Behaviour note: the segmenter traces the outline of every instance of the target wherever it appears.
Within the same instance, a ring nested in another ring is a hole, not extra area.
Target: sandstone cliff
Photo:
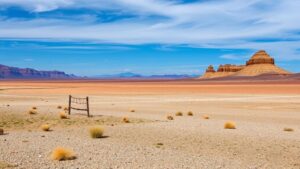
[[[217,71],[216,72],[211,64],[207,69],[204,75],[200,77],[201,79],[212,78],[222,77],[231,76],[255,76],[263,74],[271,73],[278,74],[291,74],[291,73],[281,68],[276,66],[275,63],[274,59],[269,56],[264,50],[261,50],[257,52],[246,62],[246,65],[232,65],[230,64],[220,65]]]

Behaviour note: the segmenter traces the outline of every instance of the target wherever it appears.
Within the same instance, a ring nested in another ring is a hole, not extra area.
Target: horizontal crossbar
[[[71,107],[71,109],[84,111],[87,111],[89,109],[85,109],[75,108]]]

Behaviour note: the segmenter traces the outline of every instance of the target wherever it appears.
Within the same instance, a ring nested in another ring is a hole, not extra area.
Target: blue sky
[[[132,72],[144,74],[201,74],[209,64],[215,65],[228,63],[243,64],[256,50],[265,49],[271,56],[275,58],[278,65],[293,72],[300,72],[300,1],[294,0],[179,0],[61,0],[0,0],[0,64],[21,67],[29,67],[44,70],[60,70],[79,75],[89,75],[111,74],[123,72]]]

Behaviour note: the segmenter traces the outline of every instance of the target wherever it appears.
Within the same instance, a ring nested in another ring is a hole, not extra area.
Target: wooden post
[[[71,97],[73,96],[69,95],[69,102],[68,113],[70,116],[71,112]]]
[[[90,115],[89,112],[90,114],[89,109],[89,97],[86,97],[87,107],[87,116],[90,117]]]

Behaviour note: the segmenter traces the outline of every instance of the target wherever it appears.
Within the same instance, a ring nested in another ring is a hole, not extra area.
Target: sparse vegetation
[[[156,143],[155,146],[156,148],[160,148],[165,144],[161,143]]]
[[[94,126],[90,128],[89,131],[91,137],[94,138],[101,138],[103,135],[104,131],[103,127],[99,126]]]
[[[224,125],[224,129],[236,129],[236,126],[234,122],[230,121],[228,123],[227,121]]]
[[[194,112],[190,111],[186,114],[189,116],[193,116],[193,113]]]
[[[4,131],[1,127],[0,129],[0,135],[3,135],[4,133]]]
[[[57,109],[62,109],[62,106],[58,105],[60,106],[57,106]]]
[[[76,157],[73,151],[72,150],[61,147],[56,147],[58,148],[54,149],[51,155],[51,158],[54,160],[62,161],[65,160],[72,160],[76,158]]]
[[[135,110],[133,109],[131,109],[130,112],[135,112]]]
[[[167,119],[170,120],[174,120],[173,116],[169,116],[171,115],[167,116]]]
[[[37,107],[33,106],[32,109],[33,110],[37,110]]]
[[[178,116],[183,116],[183,113],[179,111],[178,113],[177,111],[175,115]]]
[[[61,119],[68,119],[68,117],[66,113],[64,112],[60,112],[59,116],[60,116]]]
[[[31,110],[30,111],[29,109],[28,114],[33,115],[37,114],[37,111],[33,109]]]
[[[95,116],[92,118],[87,118],[86,116],[78,115],[75,114],[70,118],[66,120],[61,120],[59,116],[59,114],[47,112],[43,113],[39,113],[35,115],[20,115],[20,113],[13,112],[9,113],[4,113],[0,111],[0,128],[1,128],[5,130],[15,129],[20,130],[33,130],[40,129],[41,131],[40,127],[44,124],[48,124],[50,127],[50,131],[52,127],[65,128],[75,126],[85,126],[87,127],[97,125],[109,125],[113,124],[117,125],[123,123],[122,118],[118,117],[106,116]],[[150,122],[153,120],[136,119],[132,118],[134,119],[130,119],[130,123],[139,123]]]
[[[291,132],[295,131],[294,130],[293,128],[284,128],[284,131]]]
[[[44,131],[50,131],[50,126],[47,124],[45,124],[41,126],[41,129]]]
[[[17,165],[13,165],[3,161],[0,161],[0,169],[4,169],[17,167],[15,166]]]
[[[205,119],[209,119],[211,118],[207,115],[203,115],[202,118]]]
[[[126,117],[125,117],[121,120],[125,123],[130,123],[129,119]]]

